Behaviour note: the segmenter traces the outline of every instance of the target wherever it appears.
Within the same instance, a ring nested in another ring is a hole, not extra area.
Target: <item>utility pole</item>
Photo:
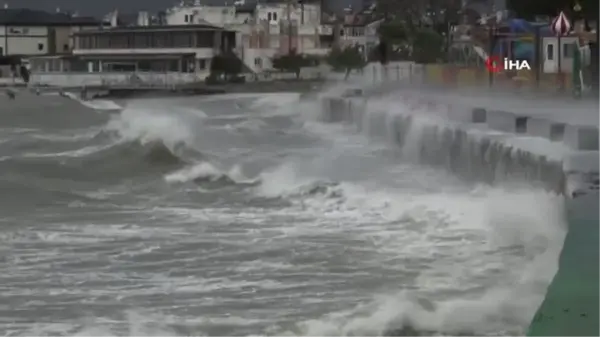
[[[288,54],[292,55],[292,31],[291,12],[292,0],[287,0],[287,11],[288,31]]]

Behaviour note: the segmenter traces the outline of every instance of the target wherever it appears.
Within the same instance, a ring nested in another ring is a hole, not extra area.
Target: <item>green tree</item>
[[[210,69],[211,73],[219,74],[223,74],[228,76],[240,74],[242,70],[242,62],[237,56],[232,53],[225,53],[223,54],[217,55],[212,58],[211,65]]]
[[[410,33],[406,24],[398,19],[382,22],[378,29],[378,33],[380,40],[386,44],[386,52],[388,60],[407,60],[410,56],[411,42]],[[375,48],[369,58],[374,61],[381,61],[381,53],[383,51],[379,48]]]
[[[242,62],[235,54],[231,53],[222,53],[224,54],[217,55],[212,58],[210,65],[210,74],[205,81],[210,84],[215,84],[219,82],[223,79],[227,80],[231,80],[237,78],[237,75],[241,73],[243,68]]]
[[[418,63],[435,63],[444,57],[444,38],[434,30],[426,27],[423,27],[416,30],[412,45],[412,60]]]
[[[272,59],[273,68],[282,71],[293,72],[299,79],[301,68],[305,67],[314,66],[318,64],[318,60],[314,57],[306,55],[298,54],[294,52],[284,55],[278,56]]]
[[[353,70],[362,70],[366,65],[366,61],[361,50],[361,46],[350,46],[343,49],[337,48],[333,48],[327,57],[327,61],[329,65],[331,65],[334,71],[341,71],[345,72],[345,80],[349,77],[350,72]]]

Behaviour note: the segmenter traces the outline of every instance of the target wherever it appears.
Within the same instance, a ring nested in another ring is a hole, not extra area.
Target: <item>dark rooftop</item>
[[[66,13],[49,13],[44,11],[28,9],[13,8],[9,9],[0,9],[0,24],[5,25],[29,25],[33,26],[50,25],[88,25],[86,26],[100,25],[101,21],[93,17],[84,17],[72,16]]]
[[[172,31],[187,31],[210,30],[219,30],[226,31],[225,29],[211,25],[205,24],[188,24],[184,25],[159,25],[139,26],[135,26],[107,28],[103,28],[95,30],[87,30],[76,32],[75,35],[105,34],[116,33],[141,32],[149,32]]]

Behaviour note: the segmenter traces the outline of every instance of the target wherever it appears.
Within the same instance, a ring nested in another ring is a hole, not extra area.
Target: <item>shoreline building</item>
[[[88,29],[94,29],[102,26],[102,22],[92,17],[81,17],[62,12],[50,13],[37,10],[4,8],[0,10],[0,56],[26,56],[70,53],[74,45],[73,36],[76,32]]]
[[[272,58],[289,53],[292,50],[300,54],[317,55],[326,55],[334,44],[334,22],[324,23],[322,19],[322,10],[319,1],[309,0],[292,1],[292,2],[266,0],[251,3],[244,0],[239,0],[232,5],[214,6],[203,5],[201,1],[185,2],[166,10],[164,16],[164,22],[168,25],[191,25],[199,23],[208,23],[229,30],[236,31],[236,47],[234,51],[249,69],[256,73],[272,69]]]
[[[356,45],[360,46],[363,52],[363,56],[367,59],[380,42],[378,30],[383,20],[376,16],[374,12],[375,7],[373,3],[355,12],[351,7],[346,8],[343,18],[343,22],[339,36],[339,41],[341,48]]]
[[[119,27],[80,31],[75,34],[75,47],[70,55],[39,57],[31,59],[32,76],[37,84],[50,84],[64,86],[102,85],[117,81],[150,86],[164,86],[202,81],[209,75],[211,61],[214,56],[232,51],[235,45],[235,32],[204,24],[177,26],[141,26]]]
[[[125,74],[134,74],[139,78],[154,78],[143,81],[170,83],[195,82],[204,80],[210,73],[210,66],[213,57],[223,53],[233,53],[243,64],[245,73],[271,75],[273,58],[293,51],[300,54],[324,56],[329,53],[332,47],[358,44],[362,46],[367,58],[369,50],[377,44],[377,21],[365,10],[343,16],[328,15],[322,11],[321,4],[312,0],[297,0],[292,3],[270,0],[263,0],[259,3],[246,3],[242,0],[238,0],[234,5],[206,6],[198,2],[180,4],[154,16],[144,12],[128,15],[114,11],[104,18],[108,25],[73,32],[74,46],[71,52],[65,55],[34,57],[31,61],[32,72],[37,84],[57,83],[58,73],[66,74],[56,85],[98,85],[114,78],[124,79]],[[83,79],[76,81],[74,74]]]
[[[13,78],[18,75],[16,70],[23,64],[27,64],[27,57],[45,55],[68,54],[74,49],[74,33],[90,29],[95,29],[103,25],[101,21],[91,17],[81,17],[62,12],[52,13],[36,10],[17,8],[9,8],[0,8],[0,78]]]

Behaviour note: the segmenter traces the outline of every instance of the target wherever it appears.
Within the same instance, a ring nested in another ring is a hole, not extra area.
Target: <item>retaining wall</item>
[[[580,195],[598,189],[598,126],[579,126],[556,122],[551,120],[508,111],[494,110],[478,107],[453,106],[441,104],[437,101],[397,94],[393,96],[403,98],[407,106],[406,113],[390,113],[370,108],[367,97],[328,97],[322,99],[322,122],[354,124],[356,129],[373,137],[388,137],[408,159],[424,164],[441,166],[467,179],[475,179],[489,183],[514,180],[525,180],[533,184],[538,184],[550,190],[572,196]]]

